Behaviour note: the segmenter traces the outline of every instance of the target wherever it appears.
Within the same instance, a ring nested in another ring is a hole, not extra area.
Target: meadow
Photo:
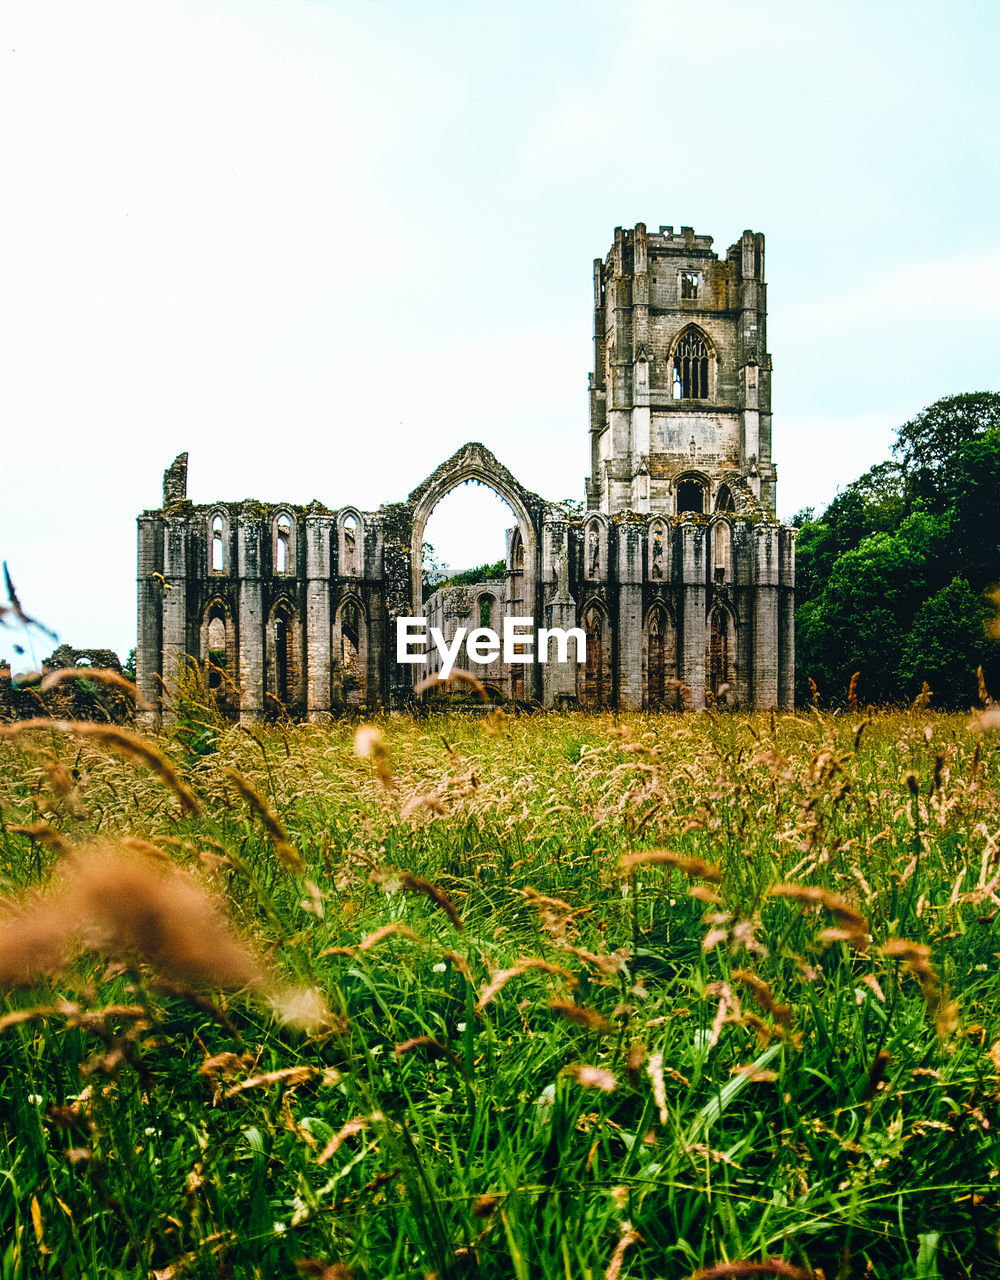
[[[728,1276],[917,1279],[1000,1276],[1000,991],[996,921],[1000,907],[1000,765],[990,710],[981,717],[929,711],[769,714],[383,716],[366,725],[232,727],[192,701],[177,726],[149,742],[108,726],[6,726],[0,744],[0,1278],[253,1277],[721,1280]]]

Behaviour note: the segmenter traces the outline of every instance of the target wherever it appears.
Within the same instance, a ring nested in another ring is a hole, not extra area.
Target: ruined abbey
[[[608,256],[594,263],[594,369],[590,376],[591,471],[581,514],[528,492],[482,444],[466,444],[402,500],[368,511],[250,500],[196,505],[187,499],[187,454],[180,455],[164,475],[163,506],[138,517],[138,683],[143,699],[169,718],[172,686],[184,662],[200,663],[227,714],[248,721],[279,713],[319,722],[355,707],[403,708],[413,703],[415,685],[436,667],[397,661],[397,619],[421,617],[449,636],[459,627],[500,629],[504,618],[531,618],[533,628],[581,629],[586,659],[578,663],[574,639],[562,661],[504,662],[502,656],[471,670],[496,694],[544,706],[699,709],[712,702],[743,708],[792,708],[794,684],[794,532],[776,521],[763,236],[747,230],[720,261],[708,236],[641,225],[617,231]],[[424,599],[421,547],[426,521],[441,497],[470,479],[489,485],[512,510],[503,580],[440,588]]]

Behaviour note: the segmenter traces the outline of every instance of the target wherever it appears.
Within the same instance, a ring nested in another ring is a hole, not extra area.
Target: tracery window
[[[689,476],[679,477],[676,483],[677,507],[677,513],[681,514],[685,512],[704,513],[705,497],[705,489],[701,481]]]
[[[700,285],[700,273],[693,271],[682,271],[680,274],[680,295],[682,299],[695,299],[699,297]]]
[[[673,399],[707,399],[709,395],[709,361],[708,348],[702,335],[696,329],[689,329],[682,336],[675,350],[673,373]]]

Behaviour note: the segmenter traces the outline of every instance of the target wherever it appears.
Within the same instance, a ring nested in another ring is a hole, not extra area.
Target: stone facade
[[[163,506],[138,517],[139,687],[145,701],[159,706],[160,679],[168,691],[184,661],[204,663],[224,709],[246,721],[282,711],[317,722],[357,707],[407,707],[415,684],[439,664],[405,665],[396,660],[396,618],[423,617],[452,637],[458,626],[501,629],[504,617],[531,617],[537,656],[538,628],[578,628],[586,635],[586,661],[578,664],[573,640],[565,660],[520,664],[495,661],[471,669],[499,693],[545,706],[701,708],[716,698],[736,707],[792,708],[794,684],[794,532],[775,520],[763,235],[747,231],[720,262],[708,237],[663,226],[653,235],[642,225],[617,231],[608,259],[595,261],[595,366],[590,378],[592,465],[583,515],[531,494],[482,444],[466,444],[402,501],[372,511],[249,501],[194,506],[186,496],[187,455],[181,455],[164,474]],[[510,505],[516,524],[508,533],[505,580],[443,589],[422,603],[421,549],[427,520],[440,498],[469,479],[487,484]]]

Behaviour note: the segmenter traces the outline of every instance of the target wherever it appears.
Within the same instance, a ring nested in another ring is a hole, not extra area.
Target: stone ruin
[[[224,712],[245,722],[279,714],[319,722],[354,709],[405,708],[413,704],[415,685],[436,667],[397,662],[396,619],[421,616],[451,637],[458,626],[500,628],[505,617],[530,617],[538,628],[579,628],[586,637],[586,660],[578,664],[573,640],[566,661],[506,663],[501,658],[473,670],[492,693],[545,707],[699,709],[715,702],[738,708],[791,709],[794,695],[794,532],[774,517],[776,474],[771,455],[771,358],[767,351],[764,236],[747,230],[722,260],[711,250],[712,238],[662,225],[655,234],[641,224],[617,231],[607,259],[594,262],[594,368],[589,378],[591,465],[581,514],[529,492],[481,443],[467,443],[400,501],[369,510],[248,500],[194,505],[187,497],[187,454],[181,454],[164,474],[162,507],[138,516],[138,685],[144,701],[170,715],[169,691],[185,661],[201,664]],[[423,593],[422,544],[427,519],[442,497],[468,480],[487,484],[510,506],[515,521],[507,539],[504,579]]]

